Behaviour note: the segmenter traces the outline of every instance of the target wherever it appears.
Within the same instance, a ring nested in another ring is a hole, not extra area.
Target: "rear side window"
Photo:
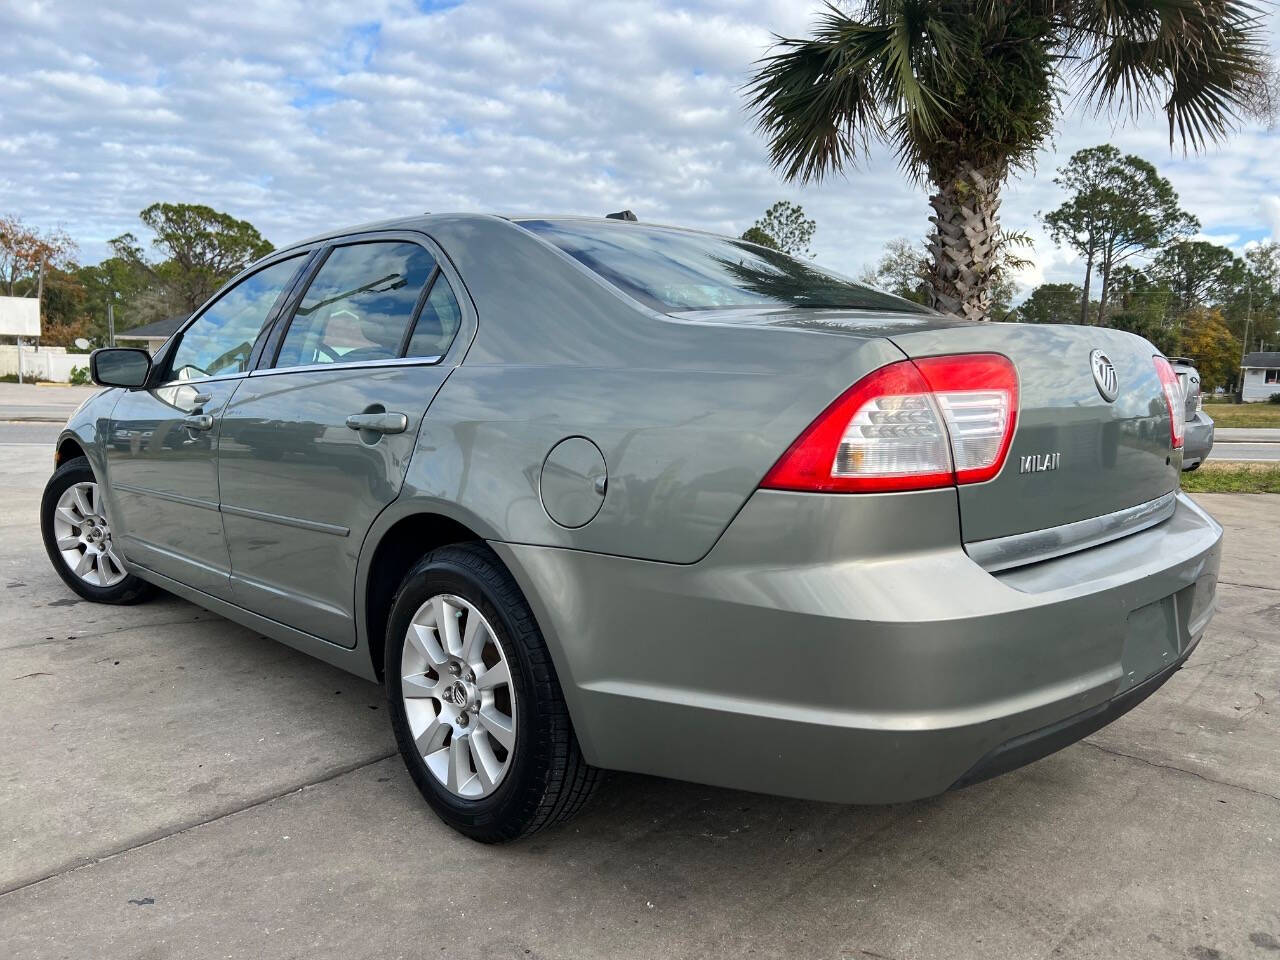
[[[416,325],[405,356],[425,358],[440,357],[446,353],[458,330],[461,319],[461,308],[448,282],[443,273],[437,273]]]
[[[769,306],[884,310],[896,312],[931,312],[916,304],[876,290],[776,251],[740,240],[672,228],[611,221],[529,220],[519,224],[551,243],[624,292],[655,310],[666,312]]]
[[[275,363],[276,368],[317,364],[363,362],[398,358],[420,296],[436,265],[427,251],[413,242],[385,241],[340,246],[332,250],[308,288],[288,328]]]

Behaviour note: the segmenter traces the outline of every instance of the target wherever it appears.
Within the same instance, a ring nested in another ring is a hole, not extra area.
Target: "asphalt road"
[[[0,445],[34,445],[48,448],[51,456],[52,446],[56,440],[61,428],[59,424],[43,422],[16,422],[0,420]]]
[[[519,845],[484,848],[452,834],[427,812],[394,752],[380,690],[170,596],[124,609],[81,603],[55,576],[39,542],[36,506],[50,463],[29,445],[0,443],[0,895],[0,957],[183,958],[229,957],[670,958],[692,957],[866,958],[1275,958],[1280,947],[1280,642],[1280,497],[1204,496],[1200,500],[1228,526],[1218,615],[1187,667],[1135,711],[1085,741],[1013,774],[932,800],[889,807],[856,808],[785,800],[630,775],[613,775],[580,819]]]

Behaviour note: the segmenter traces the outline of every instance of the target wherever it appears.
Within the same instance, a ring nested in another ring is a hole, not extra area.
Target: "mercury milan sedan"
[[[985,779],[1052,752],[1109,722],[1160,687],[1194,650],[1213,611],[1222,529],[1179,490],[1184,421],[1179,381],[1149,341],[1108,328],[960,323],[743,240],[618,220],[437,214],[339,230],[278,251],[237,276],[155,353],[105,348],[92,355],[92,377],[105,388],[76,411],[60,436],[40,515],[50,561],[74,592],[104,604],[141,601],[157,586],[385,687],[398,744],[416,786],[443,821],[479,841],[512,840],[574,814],[605,768],[825,801],[881,803],[924,797]]]

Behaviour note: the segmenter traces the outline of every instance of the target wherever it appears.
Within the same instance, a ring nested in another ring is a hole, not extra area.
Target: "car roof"
[[[649,222],[628,221],[614,218],[581,214],[512,214],[465,212],[425,213],[348,225],[307,237],[281,248],[277,253],[352,234],[399,230],[422,230],[435,221],[447,220],[454,221],[469,219],[502,220],[515,224],[533,221],[586,222],[651,227],[709,236],[722,237],[726,235],[678,225]]]

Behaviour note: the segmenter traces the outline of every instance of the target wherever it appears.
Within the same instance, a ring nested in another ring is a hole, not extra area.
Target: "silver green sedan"
[[[156,352],[100,349],[91,360],[100,391],[67,422],[41,509],[50,561],[78,595],[106,603],[137,602],[158,586],[353,673],[384,683],[403,760],[428,803],[450,825],[479,841],[508,841],[570,816],[587,800],[602,768],[635,771],[748,790],[859,804],[912,800],[982,780],[1050,753],[1114,719],[1157,689],[1190,656],[1213,612],[1222,528],[1179,491],[1183,435],[1180,386],[1168,362],[1143,338],[1104,328],[960,323],[742,240],[617,220],[435,215],[343,229],[278,251],[234,279]]]

